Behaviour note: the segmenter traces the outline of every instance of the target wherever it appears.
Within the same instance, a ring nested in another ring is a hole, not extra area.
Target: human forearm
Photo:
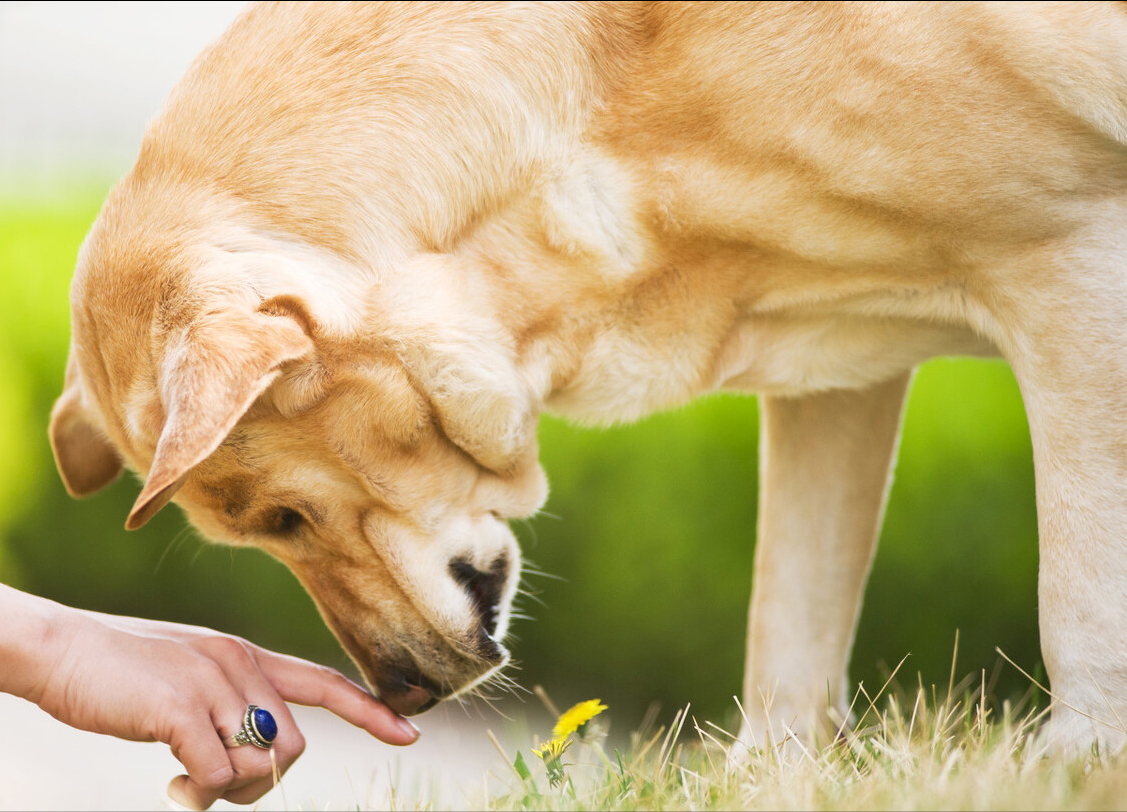
[[[0,691],[22,697],[38,704],[50,675],[63,656],[73,632],[73,624],[79,620],[75,611],[49,600],[25,593],[0,583],[0,617],[4,618],[0,630]]]

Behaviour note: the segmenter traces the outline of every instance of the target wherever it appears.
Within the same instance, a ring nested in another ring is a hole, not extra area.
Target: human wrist
[[[68,624],[66,620],[68,609],[60,604],[0,584],[0,617],[5,618],[0,631],[0,691],[22,697],[38,704],[40,696],[50,676],[69,644]]]

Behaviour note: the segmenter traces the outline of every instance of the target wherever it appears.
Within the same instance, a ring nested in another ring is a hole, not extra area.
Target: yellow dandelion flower
[[[568,737],[556,737],[534,749],[533,753],[546,763],[558,761],[563,755],[570,745],[571,741]]]
[[[567,777],[562,761],[562,757],[572,742],[570,737],[555,737],[531,751],[543,761],[551,787],[560,787]]]
[[[608,707],[602,704],[598,698],[578,703],[563,713],[558,719],[553,729],[553,737],[558,738],[565,738],[576,731]]]

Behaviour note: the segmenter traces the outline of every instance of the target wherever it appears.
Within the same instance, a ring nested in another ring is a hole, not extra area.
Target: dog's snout
[[[479,569],[466,559],[460,558],[452,560],[449,565],[449,573],[463,587],[470,597],[486,637],[491,638],[496,633],[501,613],[501,601],[504,586],[509,573],[509,562],[507,556],[497,556],[486,571]]]

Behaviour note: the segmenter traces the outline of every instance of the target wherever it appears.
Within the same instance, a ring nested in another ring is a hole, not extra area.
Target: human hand
[[[335,670],[261,648],[244,640],[199,627],[98,614],[52,604],[49,641],[41,656],[42,679],[33,680],[22,694],[68,725],[131,740],[166,742],[188,773],[174,778],[167,789],[171,799],[187,807],[204,810],[220,798],[236,803],[252,803],[267,792],[302,752],[305,744],[285,702],[324,707],[389,744],[406,745],[418,739],[417,728]],[[279,728],[272,750],[233,745],[232,737],[242,726],[244,712],[250,703],[271,711]]]

